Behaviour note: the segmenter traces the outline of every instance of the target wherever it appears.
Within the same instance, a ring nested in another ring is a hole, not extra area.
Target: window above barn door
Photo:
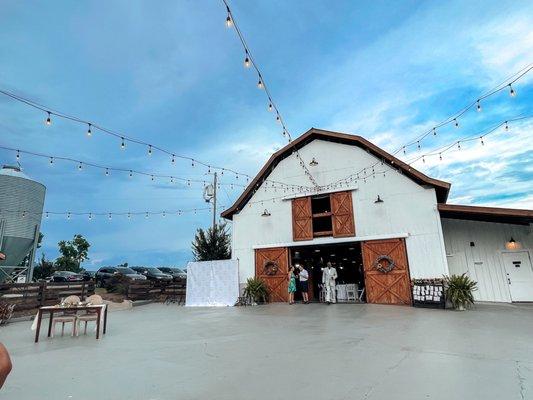
[[[324,237],[328,236],[339,237],[344,237],[355,236],[355,232],[351,191],[345,191],[321,195],[296,198],[292,200],[293,224],[293,240],[297,241],[310,240],[316,237]]]

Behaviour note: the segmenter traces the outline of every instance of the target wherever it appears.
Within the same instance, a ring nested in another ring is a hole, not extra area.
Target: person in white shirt
[[[300,270],[299,277],[300,284],[300,288],[302,295],[302,299],[304,304],[308,304],[309,303],[308,296],[308,284],[309,274],[307,270],[302,266],[299,267]]]
[[[326,292],[325,298],[325,302],[329,305],[331,303],[336,303],[336,285],[337,273],[336,268],[332,267],[331,262],[327,262],[326,268],[323,269],[322,282],[324,284],[324,288]]]

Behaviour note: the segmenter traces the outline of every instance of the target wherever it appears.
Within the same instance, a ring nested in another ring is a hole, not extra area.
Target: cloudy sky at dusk
[[[234,31],[225,27],[226,10],[219,0],[141,1],[29,1],[2,0],[0,18],[0,88],[53,108],[199,160],[254,175],[273,151],[285,144],[253,71],[243,69],[243,51]],[[234,0],[229,3],[293,136],[298,136],[312,127],[359,134],[391,152],[454,113],[533,61],[533,3],[510,1],[393,2]],[[533,118],[512,124],[509,132],[499,129],[484,140],[484,147],[476,140],[446,154],[442,161],[432,156],[413,165],[431,176],[453,183],[449,203],[533,208]],[[210,212],[200,211],[182,215],[119,217],[75,217],[53,216],[43,221],[43,251],[49,259],[57,257],[57,242],[81,232],[92,244],[87,269],[127,261],[132,265],[183,265],[191,259],[190,244],[196,228],[210,226]],[[115,173],[106,177],[103,171],[86,167],[80,173],[76,164],[58,161],[51,167],[48,160],[22,155],[20,161],[25,173],[47,186],[45,210],[81,212],[128,212],[192,210],[205,208],[201,186]],[[54,118],[52,126],[44,126],[45,114],[0,95],[0,145],[111,166],[201,180],[211,180],[208,170],[179,159],[173,166],[168,155],[157,152],[148,157],[146,147],[130,144],[122,151],[119,139],[96,133],[88,139],[86,126]],[[533,71],[514,85],[517,96],[512,98],[506,90],[482,102],[483,112],[469,111],[461,118],[459,129],[448,125],[421,147],[423,153],[465,136],[480,134],[499,122],[533,114]],[[229,185],[220,189],[220,204],[229,206],[242,188],[231,188],[230,183],[244,183],[227,174],[221,180]],[[15,152],[0,150],[0,163],[15,163]],[[401,158],[407,161],[417,156],[415,147]]]

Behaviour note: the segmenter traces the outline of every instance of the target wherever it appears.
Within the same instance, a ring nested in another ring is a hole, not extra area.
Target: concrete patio
[[[533,306],[477,305],[475,310],[463,312],[371,305],[293,305],[277,304],[257,307],[206,309],[151,304],[129,310],[110,313],[108,331],[103,340],[96,341],[93,336],[46,339],[44,335],[38,344],[34,344],[29,322],[18,322],[0,328],[0,339],[11,352],[14,369],[0,395],[1,399],[23,400],[64,399],[221,399],[288,399],[455,399],[512,400],[533,399]]]

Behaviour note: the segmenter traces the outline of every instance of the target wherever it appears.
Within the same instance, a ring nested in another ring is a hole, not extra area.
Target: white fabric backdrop
[[[186,306],[234,306],[238,298],[239,294],[238,260],[214,260],[216,261],[194,262],[188,262],[187,270]]]

